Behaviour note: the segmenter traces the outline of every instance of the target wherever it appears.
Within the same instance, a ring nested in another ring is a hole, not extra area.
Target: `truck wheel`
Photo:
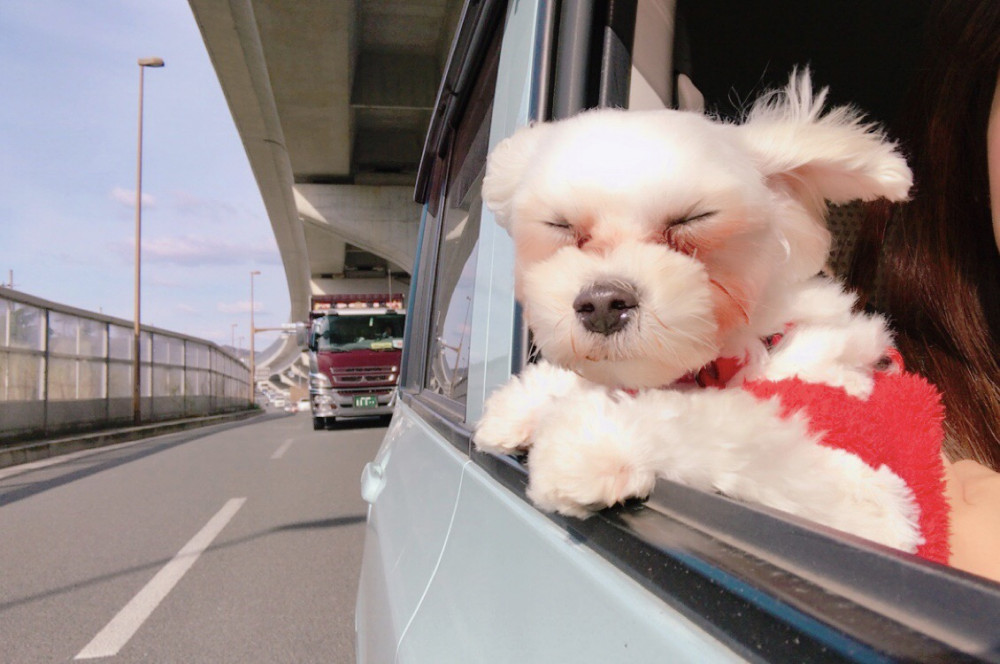
[[[325,418],[319,417],[312,417],[313,425],[313,430],[320,430],[325,429],[326,425]]]

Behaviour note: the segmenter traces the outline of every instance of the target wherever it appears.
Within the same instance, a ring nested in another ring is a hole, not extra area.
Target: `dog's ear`
[[[835,203],[844,203],[854,200],[871,200],[883,197],[895,201],[905,200],[912,183],[912,174],[898,148],[875,124],[866,122],[858,111],[848,106],[835,107],[824,113],[823,107],[828,91],[825,87],[814,97],[809,70],[794,71],[786,88],[764,96],[754,104],[740,130],[755,156],[759,169],[768,180],[776,180],[799,189],[800,193]]]
[[[894,201],[905,200],[912,183],[912,174],[898,148],[875,124],[866,122],[857,110],[844,106],[823,110],[827,89],[813,95],[809,70],[799,73],[794,70],[787,88],[768,94],[753,105],[744,123],[736,127],[748,146],[767,185],[781,197],[802,207],[792,205],[776,222],[785,239],[791,271],[799,278],[810,276],[820,270],[827,258],[831,240],[825,221],[827,202],[837,203],[884,198]]]
[[[520,128],[512,135],[501,141],[488,156],[486,170],[482,187],[482,197],[485,203],[495,214],[497,223],[509,232],[513,199],[540,140],[549,128],[546,124],[534,124]]]

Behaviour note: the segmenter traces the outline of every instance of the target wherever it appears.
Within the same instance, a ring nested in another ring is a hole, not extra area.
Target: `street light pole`
[[[143,116],[144,68],[149,67],[164,67],[164,61],[160,58],[138,58],[138,63],[140,71],[138,114],[138,139],[136,181],[135,232],[134,318],[133,341],[133,387],[132,400],[133,420],[136,425],[141,424],[141,409],[140,390],[141,380],[140,329],[141,317],[140,313],[141,295],[141,204]]]
[[[253,277],[262,273],[259,271],[255,270],[250,272],[250,378],[249,397],[250,405],[253,406],[255,399],[255,372],[256,368],[255,357],[255,337],[254,312],[255,308],[254,291],[254,282]]]

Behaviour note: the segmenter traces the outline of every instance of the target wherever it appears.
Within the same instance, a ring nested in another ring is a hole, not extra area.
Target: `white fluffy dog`
[[[542,509],[579,517],[630,498],[649,495],[658,476],[774,507],[911,552],[921,541],[907,484],[887,468],[872,469],[852,454],[820,445],[801,415],[782,417],[774,400],[760,400],[737,388],[744,380],[790,378],[837,386],[862,399],[872,387],[872,373],[892,343],[883,319],[852,313],[853,299],[834,282],[819,276],[831,244],[825,224],[826,202],[906,198],[912,174],[892,142],[848,107],[822,111],[826,91],[813,95],[808,72],[793,75],[787,88],[757,101],[742,124],[727,124],[692,112],[595,110],[562,121],[525,127],[496,147],[488,161],[482,197],[512,237],[516,248],[516,293],[544,360],[529,367],[490,397],[474,437],[478,448],[495,453],[529,452],[529,497]],[[698,389],[704,378],[729,389]],[[731,363],[719,378],[720,358],[739,358]]]

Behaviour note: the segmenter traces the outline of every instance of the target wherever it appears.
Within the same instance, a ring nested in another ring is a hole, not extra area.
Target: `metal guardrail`
[[[96,429],[132,422],[133,322],[73,308],[0,287],[0,440]],[[142,422],[212,414],[248,408],[249,367],[212,342],[147,326],[141,328],[140,403]]]

